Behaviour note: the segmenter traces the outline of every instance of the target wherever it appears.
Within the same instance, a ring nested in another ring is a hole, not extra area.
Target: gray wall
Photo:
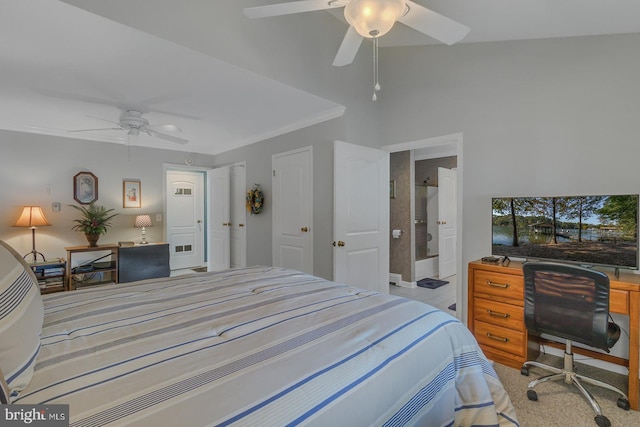
[[[640,34],[524,41],[466,44],[449,47],[440,46],[386,49],[382,75],[396,75],[386,86],[382,117],[386,139],[402,142],[460,132],[464,132],[463,233],[462,261],[465,263],[491,253],[490,202],[492,196],[640,193],[640,170],[637,166],[640,155],[640,83]]]
[[[261,183],[269,195],[271,154],[310,145],[314,146],[314,264],[316,274],[329,278],[332,270],[332,250],[326,246],[332,236],[332,143],[335,138],[372,147],[462,132],[464,137],[463,263],[490,253],[490,198],[494,195],[534,195],[584,193],[640,193],[640,171],[636,166],[640,148],[637,140],[640,133],[640,84],[640,35],[599,36],[544,40],[386,48],[381,50],[380,76],[383,89],[376,103],[371,102],[370,42],[364,44],[353,65],[337,69],[330,65],[346,26],[328,14],[298,14],[295,20],[279,18],[277,26],[267,20],[247,20],[240,16],[229,20],[228,14],[217,14],[217,7],[227,8],[228,2],[192,1],[186,9],[181,3],[168,0],[140,1],[115,0],[109,3],[115,17],[153,34],[174,38],[181,43],[347,106],[345,117],[215,157],[215,165],[247,160],[247,184]],[[118,195],[121,178],[141,176],[134,171],[143,170],[143,199],[149,181],[161,174],[152,165],[161,163],[155,155],[141,156],[130,166],[125,166],[124,159],[98,149],[96,156],[82,140],[73,143],[56,155],[57,138],[1,133],[0,144],[3,151],[0,167],[11,166],[12,173],[3,171],[5,181],[16,187],[2,190],[3,216],[2,236],[17,234],[9,227],[18,206],[30,199],[48,200],[42,186],[48,181],[33,171],[53,169],[67,180],[79,169],[96,169],[102,186],[104,174],[113,175],[113,192]],[[263,216],[248,218],[249,264],[271,262],[270,215],[268,209]],[[192,31],[175,34],[174,20],[207,20],[220,37],[199,34],[195,24]],[[4,158],[4,151],[18,146],[20,155],[12,160]],[[17,144],[21,141],[39,141],[28,151]],[[181,154],[160,155],[181,164]],[[81,2],[99,8],[103,2],[86,0]],[[35,159],[43,151],[51,157]],[[15,169],[14,162],[30,169]],[[300,37],[290,37],[296,27]],[[239,46],[248,46],[250,50],[234,49]]]
[[[31,251],[31,233],[29,229],[12,227],[24,205],[41,205],[51,226],[38,228],[36,232],[36,248],[48,258],[66,257],[64,246],[87,245],[82,232],[72,231],[73,219],[78,217],[78,213],[67,205],[77,204],[73,198],[73,176],[81,171],[89,171],[98,177],[98,198],[96,204],[115,209],[118,214],[107,234],[101,237],[100,243],[114,243],[131,240],[140,241],[141,231],[133,227],[135,216],[139,214],[150,214],[154,226],[147,229],[147,240],[152,241],[162,241],[164,222],[157,223],[155,213],[163,213],[163,165],[167,163],[184,165],[186,153],[113,144],[7,131],[0,131],[0,179],[3,184],[0,193],[0,237],[22,254]],[[123,179],[140,179],[142,208],[123,208],[122,191]],[[203,155],[193,156],[197,166],[206,166],[213,162],[212,156]],[[52,212],[53,202],[61,203],[61,212]]]
[[[345,119],[339,118],[265,141],[215,156],[215,167],[240,161],[246,161],[247,185],[259,184],[264,191],[266,203],[262,214],[247,217],[247,265],[259,264],[268,265],[272,264],[272,237],[271,233],[272,217],[271,203],[272,197],[272,155],[308,146],[313,146],[313,224],[314,241],[313,245],[314,261],[314,274],[329,279],[333,277],[333,142],[345,139]]]
[[[415,257],[412,248],[414,242],[412,219],[412,199],[413,195],[411,173],[412,169],[411,164],[413,157],[409,150],[390,154],[390,178],[395,181],[396,189],[396,196],[390,200],[390,230],[398,229],[404,232],[398,239],[390,238],[389,242],[390,258],[389,267],[390,273],[401,274],[403,282],[411,282],[415,280]]]

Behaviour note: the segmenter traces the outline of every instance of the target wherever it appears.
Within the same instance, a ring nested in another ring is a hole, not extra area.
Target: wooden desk
[[[529,337],[524,322],[524,280],[521,262],[512,261],[508,266],[475,261],[469,263],[468,278],[468,325],[487,357],[499,363],[519,369],[525,361],[534,357],[539,344]],[[629,355],[627,360],[595,351],[585,350],[574,346],[572,351],[627,367],[629,371],[628,380],[628,395],[631,409],[639,410],[640,382],[639,378],[640,360],[640,276],[621,269],[620,277],[614,277],[612,272],[604,271],[610,278],[610,312],[629,316]]]

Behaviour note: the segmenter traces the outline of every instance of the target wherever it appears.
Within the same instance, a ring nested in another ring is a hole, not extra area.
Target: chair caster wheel
[[[602,415],[599,415],[594,418],[594,419],[596,423],[599,427],[610,427],[611,425],[610,421],[606,417]]]
[[[618,407],[628,411],[630,409],[630,405],[629,401],[623,398],[618,398],[617,401],[617,405]]]
[[[523,366],[520,371],[521,375],[525,376],[529,376],[529,367],[527,366]]]
[[[533,390],[527,390],[527,398],[532,401],[537,401],[538,399],[537,393]]]

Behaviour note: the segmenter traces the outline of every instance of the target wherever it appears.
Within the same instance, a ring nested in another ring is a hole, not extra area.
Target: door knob
[[[308,232],[308,227],[302,227],[301,230],[301,232]]]
[[[198,224],[202,223],[202,220],[197,220],[197,222]]]
[[[240,224],[237,226],[241,227],[244,227],[244,224]]]
[[[339,242],[337,243],[339,247],[343,247],[345,246],[345,242],[341,241],[337,241]]]

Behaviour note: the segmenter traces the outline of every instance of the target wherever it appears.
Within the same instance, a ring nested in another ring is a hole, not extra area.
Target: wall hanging
[[[128,180],[124,179],[123,182],[123,208],[141,208],[141,184],[140,180]]]
[[[258,184],[254,184],[253,188],[248,191],[246,198],[246,205],[247,211],[251,213],[252,215],[261,213],[264,206],[264,196]]]
[[[90,204],[94,202],[98,199],[98,178],[90,172],[80,172],[73,177],[73,190],[74,200],[80,204]]]

